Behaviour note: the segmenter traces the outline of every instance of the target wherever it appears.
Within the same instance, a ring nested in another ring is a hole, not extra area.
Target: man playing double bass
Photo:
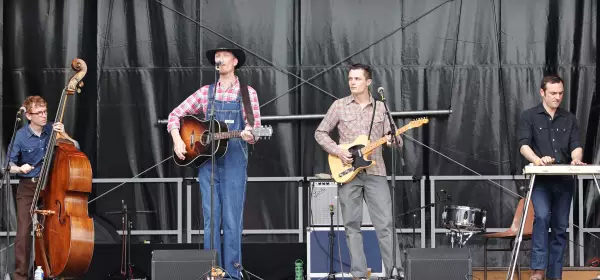
[[[44,156],[53,130],[59,133],[58,138],[70,139],[79,150],[79,144],[65,133],[63,124],[58,122],[51,124],[47,122],[47,103],[41,96],[30,96],[24,102],[25,114],[30,124],[19,129],[16,133],[12,150],[9,157],[10,173],[16,174],[20,178],[16,196],[17,206],[17,234],[15,242],[15,261],[16,269],[14,275],[14,279],[19,280],[26,280],[29,276],[29,272],[31,245],[32,218],[30,214],[30,210],[37,184],[37,179],[40,174]]]

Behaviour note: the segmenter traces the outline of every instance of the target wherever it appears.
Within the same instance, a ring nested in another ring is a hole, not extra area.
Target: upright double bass
[[[35,237],[35,263],[43,268],[46,276],[52,278],[75,278],[83,276],[87,271],[93,254],[94,244],[94,226],[93,221],[88,214],[88,197],[92,187],[92,171],[90,162],[86,155],[77,149],[66,134],[58,133],[53,129],[46,151],[42,168],[30,211],[32,218]],[[80,92],[83,85],[82,80],[87,71],[87,65],[83,60],[75,58],[72,62],[71,68],[77,72],[69,80],[62,93],[56,116],[56,122],[62,122],[68,97]]]

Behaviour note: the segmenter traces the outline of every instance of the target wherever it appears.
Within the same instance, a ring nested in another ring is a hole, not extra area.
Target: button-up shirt
[[[194,115],[202,112],[206,117],[206,112],[209,100],[209,85],[205,85],[191,95],[170,113],[168,117],[167,131],[169,132],[174,128],[180,129],[180,118],[186,115]],[[216,86],[215,100],[228,102],[235,101],[241,95],[239,79],[237,77],[234,83],[230,85],[222,85],[219,81]],[[257,93],[252,87],[248,86],[249,97],[254,117],[254,128],[261,127],[259,103]],[[248,125],[245,110],[242,109],[245,124]]]
[[[552,118],[541,103],[537,106],[529,109],[523,112],[520,118],[517,135],[519,140],[519,148],[524,145],[528,145],[535,153],[539,157],[549,156],[555,159],[557,164],[568,164],[572,161],[571,156],[571,152],[577,148],[581,147],[579,132],[579,128],[575,116],[571,113],[559,107]]]
[[[48,144],[52,130],[52,123],[47,123],[43,128],[42,132],[39,137],[33,132],[29,125],[26,126],[19,129],[16,133],[9,159],[9,164],[12,166],[20,166],[26,164],[28,164],[34,168],[26,174],[18,174],[19,177],[26,178],[31,178],[39,176]]]
[[[351,143],[360,135],[368,135],[369,133],[373,111],[373,99],[364,108],[355,101],[354,97],[351,95],[344,98],[337,100],[332,104],[327,113],[315,132],[315,139],[323,148],[327,152],[332,155],[339,156],[341,150],[329,135],[332,130],[337,127],[339,136],[339,144],[346,144]],[[386,134],[391,131],[389,121],[385,111],[384,105],[381,101],[377,101],[370,139],[371,142],[377,140]],[[369,158],[377,163],[366,169],[367,174],[383,176],[386,176],[386,169],[382,154],[382,147],[378,147],[373,152]],[[403,142],[401,138],[397,137],[400,148]]]

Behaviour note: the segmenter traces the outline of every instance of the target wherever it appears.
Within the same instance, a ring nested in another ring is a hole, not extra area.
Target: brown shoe
[[[544,271],[542,270],[535,270],[529,279],[530,280],[544,280]]]

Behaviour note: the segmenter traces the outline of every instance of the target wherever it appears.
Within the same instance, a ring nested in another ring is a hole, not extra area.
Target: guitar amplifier
[[[213,260],[217,260],[218,265],[218,253],[214,250],[156,250],[152,252],[151,279],[155,280],[188,279],[204,279],[206,278],[201,276],[207,276],[212,267]]]
[[[338,213],[341,213],[340,205],[338,199],[337,189],[338,185],[334,180],[311,180],[308,194],[311,214],[309,212],[309,226],[315,227],[320,226],[330,226],[331,222],[329,209],[329,205],[334,204],[334,211],[333,222],[334,226],[338,226]],[[372,226],[372,222],[365,202],[363,199],[363,217],[362,226]],[[339,226],[343,226],[343,218],[341,215],[339,221]]]
[[[307,238],[306,242],[307,246],[307,267],[306,280],[318,280],[327,279],[330,269],[329,234],[331,229],[322,227],[316,227],[307,231]],[[333,269],[337,279],[352,280],[350,273],[350,258],[344,227],[334,228],[333,249]],[[385,277],[384,268],[382,261],[376,232],[373,227],[361,227],[363,238],[363,246],[368,269],[370,269],[372,277]]]

